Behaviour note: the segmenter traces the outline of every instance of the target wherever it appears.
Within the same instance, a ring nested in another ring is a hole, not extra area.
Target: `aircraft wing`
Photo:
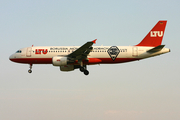
[[[93,48],[92,46],[96,41],[97,39],[94,40],[89,42],[88,42],[83,45],[73,52],[68,55],[67,55],[70,59],[75,60],[82,61],[83,59],[87,59],[87,56]]]

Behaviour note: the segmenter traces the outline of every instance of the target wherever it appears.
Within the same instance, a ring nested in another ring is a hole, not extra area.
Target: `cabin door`
[[[138,55],[138,47],[133,47],[132,50],[132,55],[133,57],[137,57]]]
[[[27,48],[26,55],[26,57],[31,57],[31,55],[32,47],[28,47],[30,48]]]

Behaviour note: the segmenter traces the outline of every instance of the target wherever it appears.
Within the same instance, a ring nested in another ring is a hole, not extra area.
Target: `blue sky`
[[[171,119],[176,120],[180,120],[180,80],[179,73],[180,69],[179,40],[180,23],[179,6],[180,2],[177,0],[155,0],[147,1],[139,0],[135,1],[131,0],[122,1],[110,0],[112,1],[93,0],[89,1],[77,0],[59,0],[47,1],[39,0],[11,0],[7,1],[0,1],[0,46],[1,50],[0,75],[0,119],[7,120],[22,120],[26,119],[31,120],[37,120],[42,119],[47,120],[52,119],[57,120],[61,119],[66,120],[117,120],[121,119],[126,120],[158,120],[160,119],[167,120]],[[32,45],[37,46],[68,46],[72,45],[79,46],[90,40],[97,39],[97,46],[104,45],[112,46],[110,45],[126,46],[138,44],[150,30],[159,20],[168,20],[162,44],[171,49],[171,52],[163,55],[139,61],[129,63],[109,65],[99,65],[87,66],[90,72],[89,76],[85,76],[78,70],[66,73],[59,70],[59,68],[51,65],[33,65],[33,74],[28,74],[29,65],[13,63],[9,60],[9,56],[20,48],[27,47]]]

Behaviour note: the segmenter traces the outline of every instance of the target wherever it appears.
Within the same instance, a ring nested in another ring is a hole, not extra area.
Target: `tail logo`
[[[163,31],[151,31],[150,33],[150,37],[162,37],[163,35]]]

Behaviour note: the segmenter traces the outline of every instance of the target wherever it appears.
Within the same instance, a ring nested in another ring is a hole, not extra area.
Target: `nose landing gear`
[[[29,68],[28,73],[32,73],[32,69],[31,71],[32,68],[32,64],[30,64],[30,70]]]

